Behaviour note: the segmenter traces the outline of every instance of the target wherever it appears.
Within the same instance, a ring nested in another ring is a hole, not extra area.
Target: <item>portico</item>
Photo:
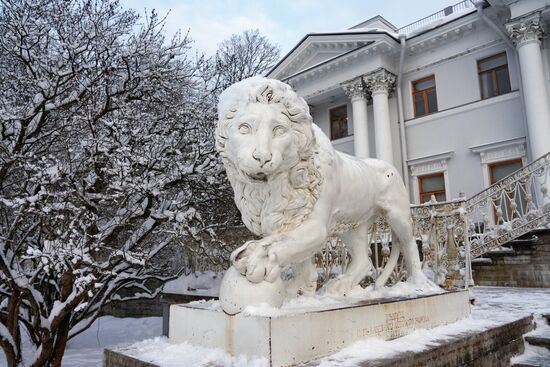
[[[463,1],[417,22],[398,28],[379,16],[339,32],[308,34],[268,75],[289,83],[310,105],[314,122],[325,132],[337,150],[363,158],[378,158],[401,168],[402,175],[408,181],[410,198],[416,202],[427,195],[419,185],[421,179],[427,186],[430,181],[426,175],[414,176],[412,164],[423,158],[454,152],[446,167],[431,173],[438,184],[437,189],[450,201],[463,192],[469,197],[488,185],[483,178],[487,170],[478,154],[472,151],[473,147],[519,140],[525,143],[525,165],[550,151],[549,54],[545,38],[550,18],[550,1],[489,0],[476,6],[471,1]]]
[[[354,148],[356,156],[363,158],[369,157],[369,139],[368,122],[367,105],[368,99],[372,99],[374,120],[374,134],[376,158],[386,161],[394,165],[393,150],[393,145],[391,136],[390,113],[388,99],[395,86],[396,76],[382,67],[372,72],[356,78],[351,81],[341,84],[350,100],[351,98],[355,143]]]

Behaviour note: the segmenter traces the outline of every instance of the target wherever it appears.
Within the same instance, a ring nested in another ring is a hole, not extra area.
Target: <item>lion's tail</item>
[[[397,240],[397,236],[394,235],[393,238],[390,255],[385,267],[382,272],[378,277],[375,282],[375,288],[379,288],[384,286],[387,282],[389,278],[396,266],[401,251],[401,247],[399,241]]]

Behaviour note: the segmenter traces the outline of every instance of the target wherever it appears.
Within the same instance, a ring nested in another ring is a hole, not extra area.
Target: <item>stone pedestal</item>
[[[282,311],[273,316],[261,316],[241,314],[230,316],[219,310],[213,310],[203,305],[172,305],[170,311],[169,339],[175,343],[187,342],[191,344],[206,347],[220,348],[231,354],[240,354],[267,358],[270,366],[286,366],[307,361],[333,353],[359,340],[370,337],[376,337],[388,340],[402,336],[421,328],[425,329],[454,322],[468,316],[470,312],[469,295],[468,291],[459,291],[410,299],[384,299],[334,307],[317,308],[313,311]]]

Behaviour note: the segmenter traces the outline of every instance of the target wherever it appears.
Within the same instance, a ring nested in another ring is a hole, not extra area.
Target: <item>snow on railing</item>
[[[422,28],[429,24],[455,13],[462,12],[468,9],[475,9],[475,7],[471,0],[464,0],[454,5],[446,7],[442,10],[402,27],[398,29],[398,33],[403,34],[409,34],[413,32],[418,29]]]

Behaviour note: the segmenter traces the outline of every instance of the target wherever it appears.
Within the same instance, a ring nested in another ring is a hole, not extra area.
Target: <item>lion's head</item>
[[[244,222],[250,230],[259,235],[264,235],[283,230],[304,220],[310,212],[318,196],[320,181],[320,175],[315,163],[314,153],[317,147],[312,127],[312,120],[307,103],[293,91],[291,87],[277,80],[260,77],[252,77],[232,85],[221,94],[218,109],[219,120],[216,135],[216,146],[222,158],[235,193],[236,204],[241,211]]]

